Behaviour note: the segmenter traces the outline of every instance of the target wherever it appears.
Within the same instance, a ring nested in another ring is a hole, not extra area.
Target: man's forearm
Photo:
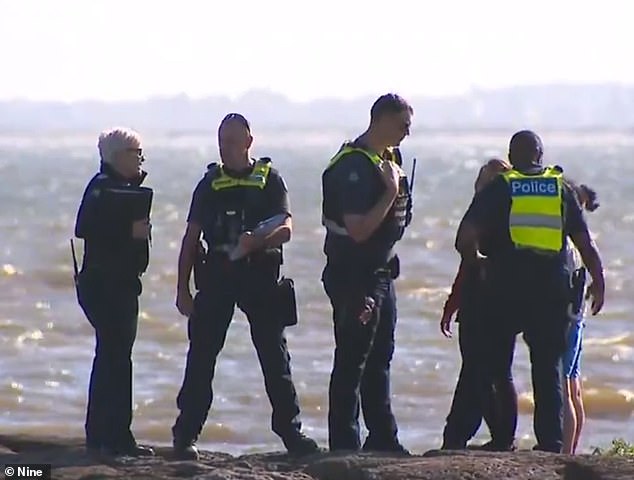
[[[354,225],[346,225],[349,234],[355,242],[359,243],[365,241],[370,238],[383,222],[388,214],[393,204],[398,192],[386,191],[380,198],[378,202],[365,214],[361,218],[361,222],[354,222]]]
[[[287,225],[281,225],[275,229],[270,233],[262,239],[262,248],[267,249],[272,248],[276,248],[289,241],[291,237],[291,227]]]
[[[477,230],[475,226],[467,222],[463,221],[458,230],[455,243],[455,248],[460,254],[463,261],[467,264],[472,264],[479,256],[478,251],[479,247]]]
[[[196,248],[188,244],[184,238],[179,256],[178,263],[178,272],[177,287],[178,291],[185,292],[189,292],[189,284],[196,255]]]
[[[585,249],[584,248],[585,252],[580,250],[581,257],[583,262],[591,276],[593,281],[601,285],[605,285],[605,281],[602,263],[600,256],[597,249],[594,245],[590,245],[592,247]]]
[[[579,252],[583,262],[591,276],[593,281],[602,286],[606,285],[603,270],[602,261],[597,248],[588,231],[584,231],[570,236],[572,240]]]

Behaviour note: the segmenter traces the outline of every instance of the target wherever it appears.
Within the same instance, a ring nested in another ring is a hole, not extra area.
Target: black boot
[[[368,451],[381,452],[404,456],[409,456],[412,454],[395,438],[388,441],[378,441],[374,440],[371,436],[368,436],[362,448],[363,451]]]
[[[193,440],[185,441],[178,439],[174,439],[173,446],[173,450],[175,458],[182,460],[190,460],[199,461],[199,452]]]
[[[289,454],[295,456],[302,456],[309,455],[321,452],[321,450],[317,443],[311,438],[300,432],[297,432],[290,435],[283,437],[282,440]]]

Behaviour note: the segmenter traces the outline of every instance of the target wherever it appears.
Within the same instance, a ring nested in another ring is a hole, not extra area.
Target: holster
[[[298,317],[296,296],[294,282],[291,278],[281,277],[276,286],[274,298],[275,306],[275,310],[284,327],[297,325],[298,321]]]
[[[375,308],[379,309],[384,299],[388,292],[390,282],[395,279],[400,275],[400,261],[398,256],[394,255],[387,263],[384,267],[380,268],[373,272],[367,280],[366,285],[366,295],[371,297],[375,302]]]
[[[193,267],[194,285],[196,290],[199,291],[204,287],[206,278],[205,271],[207,261],[206,257],[207,253],[201,241],[200,243],[199,241]]]

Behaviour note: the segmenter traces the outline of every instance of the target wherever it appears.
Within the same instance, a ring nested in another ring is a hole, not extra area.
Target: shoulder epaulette
[[[207,165],[207,171],[205,172],[205,176],[210,176],[212,177],[217,174],[221,171],[221,167],[219,163],[215,162],[213,162]]]

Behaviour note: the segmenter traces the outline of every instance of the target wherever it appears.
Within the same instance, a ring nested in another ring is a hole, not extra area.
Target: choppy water
[[[95,139],[90,136],[0,136],[0,247],[0,431],[82,435],[87,386],[94,342],[92,331],[77,305],[72,284],[69,245],[78,200],[96,165]],[[404,444],[416,452],[438,446],[459,366],[457,341],[444,339],[438,329],[439,314],[459,260],[452,246],[458,220],[470,200],[477,167],[488,155],[503,154],[508,135],[455,134],[418,136],[405,141],[405,157],[418,156],[415,219],[400,247],[403,273],[397,284],[400,314],[393,368],[393,403]],[[589,218],[605,260],[608,292],[604,313],[588,321],[582,368],[588,421],[582,440],[582,449],[609,443],[615,435],[634,439],[634,411],[632,310],[634,297],[627,286],[634,272],[634,250],[631,245],[634,217],[633,163],[634,137],[615,135],[544,135],[550,159],[565,166],[568,173],[596,187],[603,206]],[[136,409],[133,429],[140,441],[170,443],[170,428],[176,415],[175,398],[181,381],[186,351],[186,320],[178,315],[174,306],[177,254],[192,189],[216,151],[212,134],[207,137],[146,136],[148,183],[156,189],[152,262],[144,281],[139,332],[134,352]],[[293,369],[307,432],[326,444],[327,387],[333,352],[330,308],[318,278],[324,261],[321,251],[323,231],[320,225],[320,173],[324,163],[340,144],[341,136],[300,133],[286,136],[264,135],[256,139],[255,154],[271,156],[287,180],[294,214],[294,235],[286,254],[286,273],[296,279],[301,311],[300,325],[288,330]],[[217,368],[214,405],[201,441],[204,447],[239,452],[281,448],[277,438],[269,430],[270,409],[243,314],[237,313]],[[522,393],[519,432],[524,446],[532,446],[531,395],[526,349],[520,339],[514,368],[518,388]]]

